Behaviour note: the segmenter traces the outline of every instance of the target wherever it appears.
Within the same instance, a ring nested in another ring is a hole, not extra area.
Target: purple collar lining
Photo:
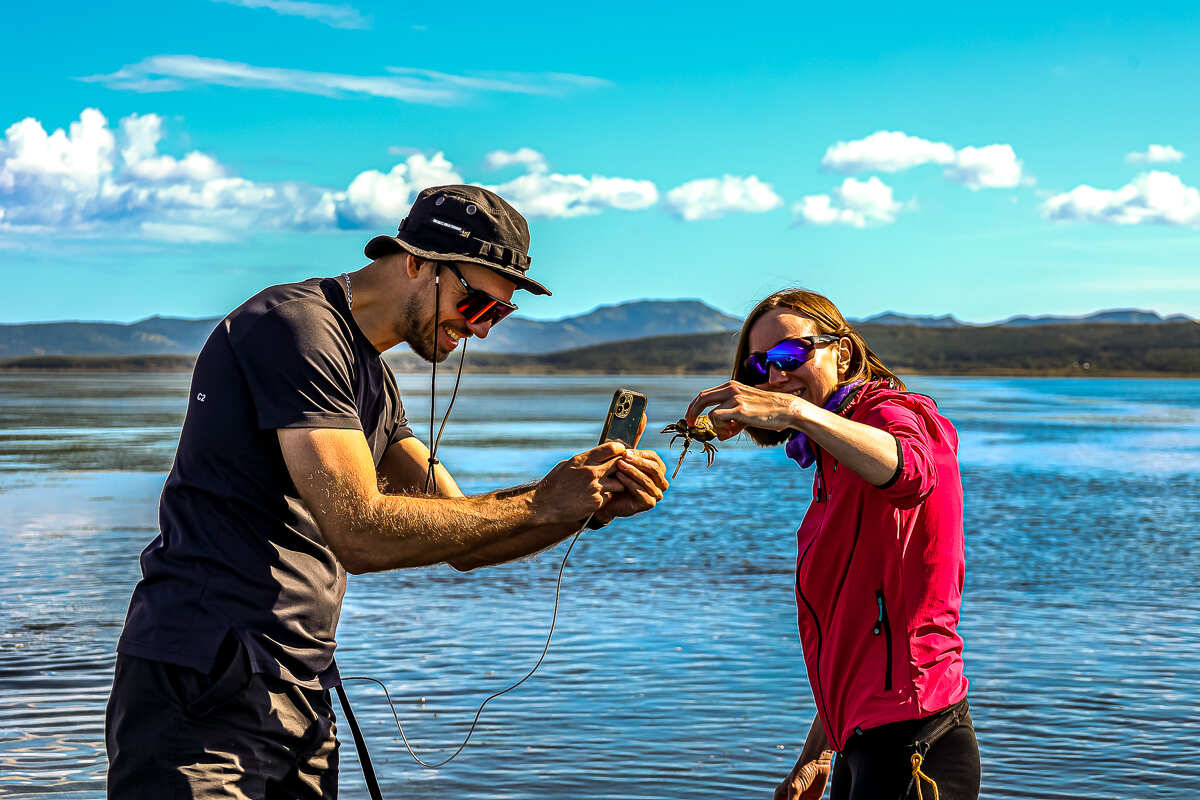
[[[815,454],[806,434],[797,431],[788,440],[785,448],[787,456],[795,461],[802,469],[811,466],[815,460]],[[852,399],[864,382],[860,380],[841,387],[835,390],[823,407],[834,413],[841,413]]]

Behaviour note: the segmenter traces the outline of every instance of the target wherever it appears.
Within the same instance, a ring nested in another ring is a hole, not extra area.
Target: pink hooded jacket
[[[865,384],[840,411],[846,418],[890,432],[897,440],[899,464],[895,475],[882,486],[873,486],[818,447],[813,501],[799,528],[796,585],[798,624],[809,678],[819,714],[832,746],[841,752],[855,730],[929,716],[961,700],[968,693],[962,658],[963,641],[956,633],[965,572],[962,488],[957,459],[958,434],[930,397],[890,389],[878,382]]]

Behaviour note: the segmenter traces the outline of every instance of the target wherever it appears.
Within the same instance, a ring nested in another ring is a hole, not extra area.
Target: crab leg
[[[690,437],[685,437],[685,441],[679,459],[670,479],[674,480],[682,464],[690,446],[691,441]]]

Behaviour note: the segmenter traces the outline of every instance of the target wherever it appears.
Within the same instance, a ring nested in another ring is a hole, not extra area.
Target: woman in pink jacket
[[[958,433],[927,396],[907,392],[903,382],[885,366],[827,297],[804,290],[783,290],[764,299],[744,321],[731,381],[698,394],[686,413],[690,425],[706,408],[721,440],[745,431],[761,446],[782,444],[801,468],[815,466],[812,500],[797,533],[796,589],[799,631],[817,712],[796,767],[775,790],[776,800],[820,798],[830,768],[829,749],[838,752],[832,767],[831,800],[873,800],[940,796],[940,800],[976,800],[980,781],[979,752],[966,701],[967,687],[957,629],[964,577],[963,498],[957,458]]]

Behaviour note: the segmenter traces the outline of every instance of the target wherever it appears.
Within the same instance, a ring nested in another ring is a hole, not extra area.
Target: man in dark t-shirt
[[[483,336],[510,311],[515,290],[550,293],[528,275],[528,231],[524,219],[497,195],[478,187],[446,186],[423,190],[394,237],[375,237],[365,248],[372,263],[353,273],[267,288],[228,315],[213,331],[197,359],[178,451],[160,500],[160,535],[141,553],[142,579],[135,588],[121,639],[105,729],[110,758],[108,797],[199,798],[336,797],[337,746],[329,689],[340,683],[333,650],[347,574],[440,563],[466,570],[522,557],[563,540],[590,517],[595,525],[652,508],[666,490],[665,468],[655,453],[604,444],[562,462],[537,483],[468,498],[409,428],[396,384],[380,353],[403,341],[428,361],[442,361],[466,336]]]

